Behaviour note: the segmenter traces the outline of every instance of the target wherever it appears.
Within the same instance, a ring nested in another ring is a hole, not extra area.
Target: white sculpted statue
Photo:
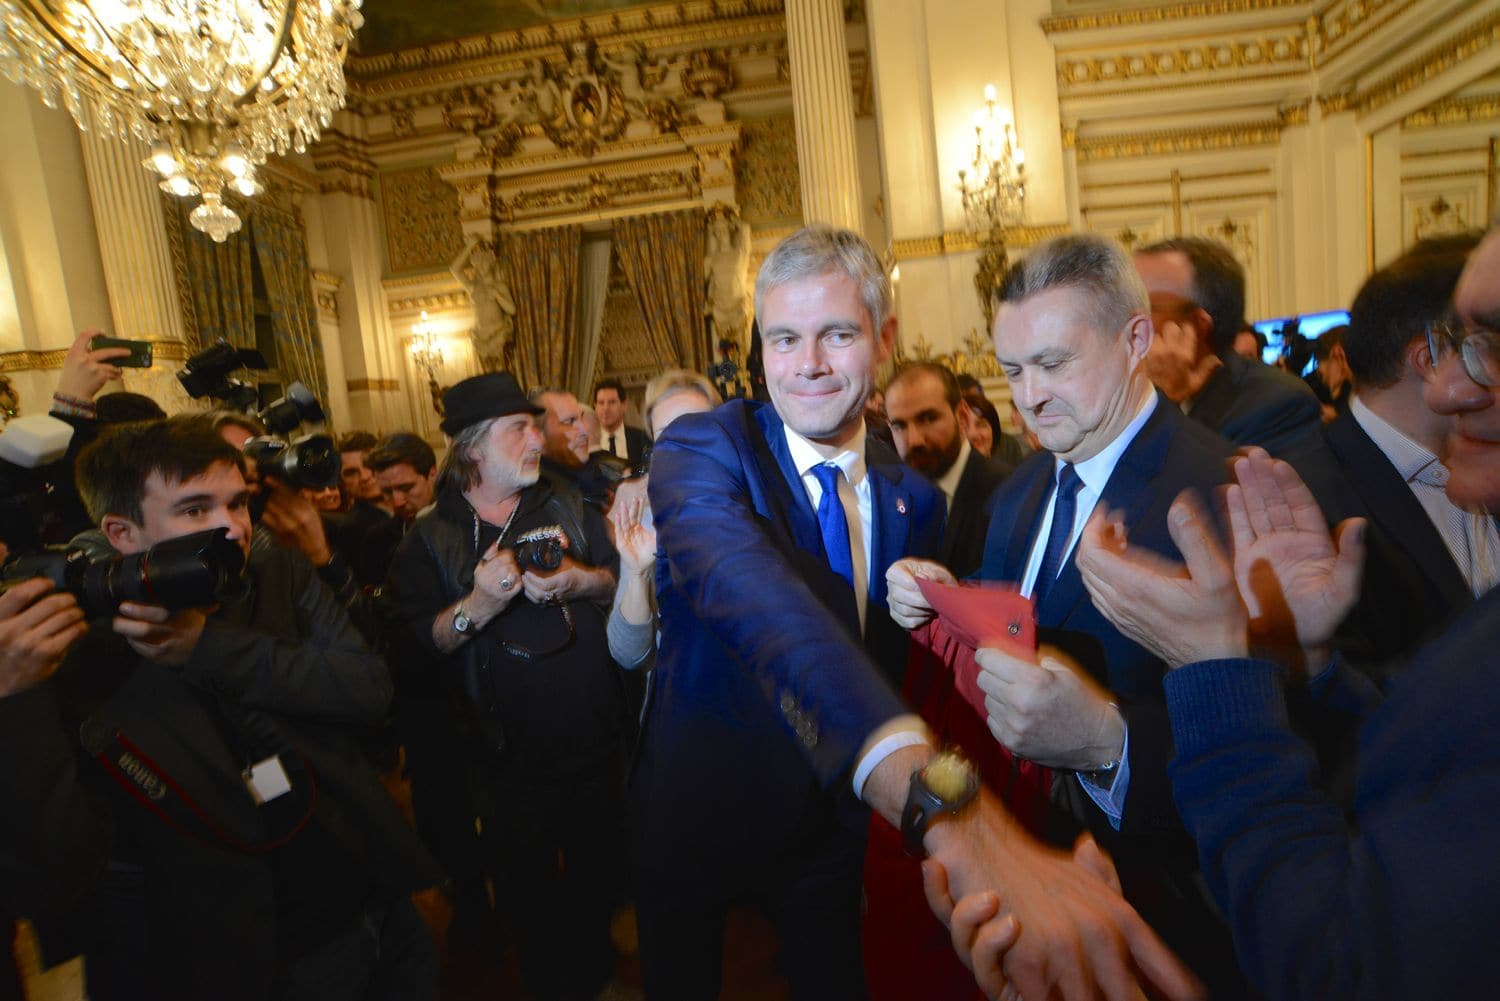
[[[476,353],[484,371],[497,371],[506,369],[506,358],[514,326],[515,304],[499,260],[491,249],[476,237],[471,237],[464,249],[450,266],[450,271],[464,287],[472,300],[475,319],[473,341]]]
[[[725,210],[713,211],[709,222],[704,267],[705,291],[705,314],[712,322],[714,341],[728,340],[743,350],[747,341],[749,307],[747,289],[751,243],[750,226]]]

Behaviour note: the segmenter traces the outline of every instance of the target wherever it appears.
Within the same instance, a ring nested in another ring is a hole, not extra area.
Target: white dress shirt
[[[1153,390],[1132,420],[1119,435],[1092,457],[1074,464],[1079,480],[1074,519],[1069,538],[1059,565],[1059,573],[1076,544],[1083,529],[1104,491],[1121,457],[1157,407],[1157,395]],[[1108,817],[1117,830],[1120,824],[1129,783],[1129,732],[1127,726],[1119,761],[1110,784],[1106,789],[1079,777],[1080,786]],[[1029,597],[1033,593],[1051,529],[1056,498],[1055,487],[1040,525],[1034,538],[1021,585],[1022,594]],[[1054,484],[1063,461],[1054,459]]]
[[[1493,518],[1487,514],[1468,511],[1454,504],[1445,493],[1450,472],[1434,453],[1410,438],[1370,409],[1356,392],[1351,405],[1352,416],[1409,487],[1438,533],[1474,595],[1481,596],[1496,584],[1500,571],[1500,537]]]
[[[935,482],[944,495],[948,512],[951,513],[952,506],[955,494],[972,451],[970,444],[964,436],[960,434],[961,446],[957,457],[951,467]]]

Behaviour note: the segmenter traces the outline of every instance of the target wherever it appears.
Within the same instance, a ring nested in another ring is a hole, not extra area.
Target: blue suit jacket
[[[816,517],[787,450],[782,422],[770,406],[734,400],[712,413],[677,419],[654,448],[650,493],[659,539],[657,582],[661,634],[656,679],[634,783],[639,839],[637,856],[654,888],[711,894],[715,873],[730,879],[773,863],[795,835],[838,814],[861,832],[866,818],[847,785],[859,748],[873,729],[906,710],[893,688],[906,661],[907,637],[888,617],[884,572],[901,556],[932,556],[941,539],[944,505],[938,490],[876,442],[867,440],[867,465],[872,491],[872,554],[865,634],[860,636],[854,592],[829,569]]]
[[[1121,829],[1122,835],[1178,827],[1165,770],[1171,749],[1162,691],[1163,664],[1152,654],[1122,634],[1093,606],[1071,554],[1037,612],[1041,641],[1053,643],[1071,654],[1114,694],[1130,728],[1130,782]],[[1181,560],[1167,530],[1166,513],[1173,500],[1186,488],[1193,488],[1207,504],[1213,489],[1226,481],[1233,445],[1188,419],[1160,393],[1155,410],[1119,460],[1105,488],[1101,503],[1123,515],[1131,544]],[[1054,456],[1043,451],[1029,458],[1003,483],[992,500],[993,512],[980,579],[1021,582],[1030,550],[1053,485]],[[1090,816],[1091,826],[1098,828],[1103,815]]]

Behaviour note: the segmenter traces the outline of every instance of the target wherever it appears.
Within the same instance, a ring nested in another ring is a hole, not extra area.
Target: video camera
[[[337,484],[340,460],[332,438],[320,430],[327,416],[314,394],[301,382],[293,382],[284,396],[258,411],[258,393],[254,385],[230,378],[230,374],[241,367],[262,370],[269,368],[264,357],[258,350],[234,347],[223,339],[188,359],[178,377],[185,390],[195,399],[210,397],[228,407],[256,416],[266,425],[269,434],[248,439],[243,449],[246,456],[254,461],[260,473],[277,478],[294,487],[321,488]],[[294,438],[290,435],[305,424],[314,426],[310,433]]]
[[[239,544],[227,538],[228,530],[222,527],[167,540],[140,553],[124,556],[117,554],[94,562],[83,548],[53,549],[10,558],[0,568],[0,592],[23,580],[39,577],[49,578],[57,589],[74,595],[88,620],[115,615],[122,601],[161,605],[174,611],[232,598],[244,593],[244,554]]]

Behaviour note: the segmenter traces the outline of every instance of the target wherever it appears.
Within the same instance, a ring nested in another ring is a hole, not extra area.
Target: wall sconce
[[[1005,247],[1007,231],[1023,222],[1025,192],[1024,151],[1016,144],[1011,113],[1008,109],[998,106],[996,87],[987,84],[984,90],[984,105],[973,113],[975,140],[970,165],[958,171],[960,192],[968,229],[981,251],[975,282],[988,327],[992,321],[993,296],[1008,263]]]

